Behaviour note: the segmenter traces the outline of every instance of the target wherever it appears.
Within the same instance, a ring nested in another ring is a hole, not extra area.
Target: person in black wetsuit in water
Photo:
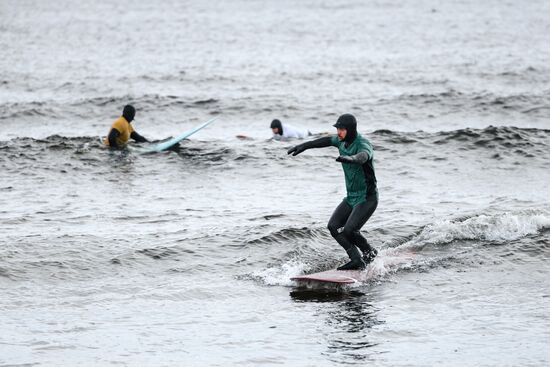
[[[360,230],[374,212],[378,204],[378,198],[377,181],[375,175],[373,163],[373,146],[368,140],[357,133],[357,123],[355,117],[349,113],[340,116],[333,126],[337,128],[337,136],[324,137],[295,146],[289,149],[287,153],[295,156],[310,148],[319,148],[333,146],[338,148],[340,155],[336,161],[341,163],[344,171],[347,195],[334,211],[328,223],[328,228],[332,236],[346,251],[351,260],[338,268],[338,270],[350,270],[363,269],[377,256],[377,250],[370,246],[366,238],[361,235]],[[358,248],[363,252],[362,256]]]

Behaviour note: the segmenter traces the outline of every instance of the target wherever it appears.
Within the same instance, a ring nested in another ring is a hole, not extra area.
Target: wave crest
[[[550,212],[544,211],[527,210],[522,212],[513,213],[511,212],[492,215],[487,215],[483,214],[462,220],[442,220],[423,228],[419,235],[402,246],[419,246],[447,244],[457,240],[472,240],[502,242],[517,240],[526,236],[536,234],[542,230],[550,228]]]

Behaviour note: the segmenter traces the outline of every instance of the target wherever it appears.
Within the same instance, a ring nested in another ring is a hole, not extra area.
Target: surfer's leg
[[[346,224],[353,209],[348,203],[344,200],[335,210],[330,219],[328,224],[328,228],[335,239],[346,251],[350,259],[349,262],[339,267],[338,270],[347,270],[364,269],[366,265],[362,259],[359,251],[350,240],[351,238],[343,232],[339,233],[338,230]]]
[[[343,233],[358,247],[360,248],[363,253],[363,260],[367,263],[371,262],[378,252],[370,245],[366,239],[360,232],[361,227],[365,224],[375,211],[378,203],[377,197],[370,197],[364,202],[354,207],[344,227]]]
[[[339,234],[338,230],[344,226],[348,219],[352,211],[352,207],[344,199],[334,211],[329,221],[327,226],[333,238],[336,238]]]
[[[365,251],[370,249],[370,245],[368,243],[366,239],[360,232],[360,230],[372,215],[376,209],[378,202],[375,198],[374,200],[368,200],[354,207],[348,219],[344,228],[357,246],[362,250]]]

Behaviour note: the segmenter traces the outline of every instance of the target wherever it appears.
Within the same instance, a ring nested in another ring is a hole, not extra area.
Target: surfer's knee
[[[344,226],[343,230],[341,232],[345,237],[350,238],[355,238],[355,233],[356,231],[352,229],[347,226]]]
[[[330,222],[329,222],[327,226],[327,227],[330,232],[332,236],[332,237],[336,237],[339,233],[338,232],[338,226]]]

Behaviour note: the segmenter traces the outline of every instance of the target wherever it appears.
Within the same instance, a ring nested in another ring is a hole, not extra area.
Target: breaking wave
[[[367,282],[382,281],[390,275],[402,272],[423,272],[442,266],[461,266],[465,262],[464,257],[469,255],[458,246],[454,247],[453,244],[462,244],[466,241],[477,241],[481,243],[504,244],[537,234],[550,228],[550,212],[543,210],[526,210],[517,212],[498,213],[493,215],[483,214],[464,219],[446,219],[428,225],[421,229],[408,241],[396,247],[381,247],[377,258],[367,268]],[[334,258],[320,267],[312,264],[317,260],[312,259],[307,255],[293,254],[291,258],[271,267],[253,272],[249,277],[267,285],[291,286],[295,285],[289,278],[302,274],[326,270],[333,268],[338,259]],[[518,251],[527,252],[533,252],[528,246],[539,246],[535,240],[531,245],[518,247]],[[435,247],[442,247],[438,252],[430,251]]]

